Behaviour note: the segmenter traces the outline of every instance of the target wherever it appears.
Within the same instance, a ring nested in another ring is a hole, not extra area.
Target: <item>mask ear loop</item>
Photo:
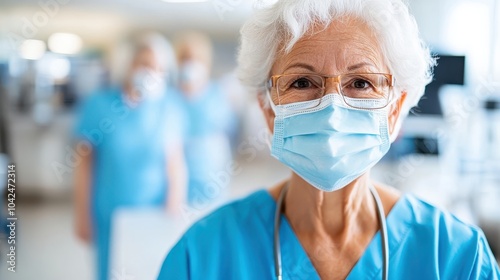
[[[269,104],[271,107],[274,113],[276,114],[277,108],[272,99],[271,94],[271,90],[270,92],[271,87],[270,83],[272,82],[270,80],[266,86],[266,94]]]
[[[399,136],[399,132],[401,128],[402,124],[402,122],[400,118],[398,116],[398,119],[395,124],[394,129],[393,129],[391,134],[389,135],[389,139],[390,143],[394,143],[394,142],[397,138]]]
[[[269,83],[266,87],[266,94],[267,100],[272,109],[276,116],[276,114],[277,108],[272,99],[270,89],[270,85],[271,81],[269,81]],[[267,132],[266,143],[270,151],[271,151],[272,147],[272,144],[274,136],[274,132],[268,129]]]
[[[389,138],[390,143],[392,143],[395,141],[399,134],[399,132],[402,126],[403,120],[406,116],[402,115],[401,108],[397,119],[392,130],[392,133],[390,133]],[[402,94],[395,94],[395,87],[393,87],[391,91],[391,95],[392,99],[388,104],[386,107],[387,114],[387,118],[389,118],[390,113],[391,114],[390,110],[390,106],[391,106],[401,98]]]

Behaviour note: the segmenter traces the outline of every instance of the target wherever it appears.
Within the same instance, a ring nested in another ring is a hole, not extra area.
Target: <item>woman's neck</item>
[[[359,235],[374,234],[378,228],[378,223],[376,205],[369,188],[371,183],[368,174],[363,175],[348,185],[341,189],[333,192],[327,192],[321,191],[311,186],[301,178],[294,173],[288,183],[288,190],[285,199],[285,213],[294,231],[299,235],[312,238],[320,237],[329,239],[340,245],[345,243]]]

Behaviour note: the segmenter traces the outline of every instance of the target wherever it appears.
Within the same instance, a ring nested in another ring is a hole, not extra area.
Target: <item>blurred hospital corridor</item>
[[[370,113],[379,109],[388,116],[380,122],[368,120],[388,131],[373,142],[387,148],[361,176],[369,175],[377,183],[369,187],[389,186],[451,213],[466,225],[483,233],[491,250],[490,255],[500,263],[500,0],[409,0],[406,14],[413,15],[424,45],[428,47],[428,64],[432,66],[433,78],[420,89],[424,94],[416,106],[399,115],[407,94],[397,95],[391,91],[398,82],[392,75],[375,71],[337,74],[281,72],[276,75],[262,71],[276,58],[252,49],[270,45],[272,40],[257,41],[244,35],[264,36],[252,29],[241,30],[254,12],[288,0],[89,0],[0,0],[0,280],[156,280],[167,255],[191,226],[220,207],[261,190],[283,185],[278,197],[284,199],[289,179],[293,177],[324,191],[291,169],[300,171],[303,166],[284,163],[295,155],[315,168],[322,164],[293,151],[285,151],[281,138],[296,136],[273,134],[270,129],[284,129],[279,116],[299,117],[325,109],[322,102],[343,102],[339,108],[353,114],[363,112],[369,117],[384,116]],[[321,159],[329,158],[317,144],[321,140],[335,147],[334,140],[317,137],[309,146],[290,141],[292,147]],[[370,86],[384,98],[352,96],[345,92],[351,81],[353,86]],[[297,130],[302,142],[320,123],[315,120],[308,123],[299,119],[288,132]],[[370,11],[385,30],[400,30],[386,24],[401,11]],[[373,143],[346,137],[339,151],[349,145],[358,152]],[[267,80],[252,87],[244,86],[243,71],[248,79]],[[360,119],[342,121],[345,130],[354,129]],[[344,168],[348,169],[363,161],[354,157]],[[317,87],[307,95],[299,91],[308,85]],[[337,87],[336,95],[327,92],[327,85]],[[383,111],[396,105],[396,121],[392,123],[395,112]],[[281,208],[276,211],[275,222],[279,221]],[[380,1],[384,3],[401,3],[397,0]],[[256,238],[250,244],[263,244]],[[374,194],[379,213],[381,208]]]

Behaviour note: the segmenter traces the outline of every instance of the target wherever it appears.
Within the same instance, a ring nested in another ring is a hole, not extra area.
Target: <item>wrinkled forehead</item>
[[[364,65],[360,70],[371,72],[387,72],[388,70],[379,42],[376,35],[370,26],[363,21],[352,17],[344,17],[332,21],[329,25],[325,25],[317,24],[311,27],[302,38],[298,40],[288,52],[285,51],[282,44],[276,58],[271,71],[272,75],[295,72],[302,70],[309,70],[318,74],[327,75],[335,75],[352,72],[354,66]],[[296,67],[296,65],[301,65],[304,67]],[[311,67],[305,67],[307,65]]]

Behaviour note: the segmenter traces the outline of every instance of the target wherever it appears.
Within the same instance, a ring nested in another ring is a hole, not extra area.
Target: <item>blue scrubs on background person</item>
[[[115,272],[109,269],[113,216],[118,208],[158,207],[163,206],[168,213],[175,215],[179,214],[185,201],[186,185],[186,174],[182,143],[183,118],[179,105],[168,86],[169,77],[175,70],[175,61],[172,49],[168,41],[159,34],[147,33],[141,35],[135,43],[131,61],[127,69],[120,88],[103,90],[91,96],[82,104],[79,118],[75,130],[76,149],[80,154],[80,162],[75,168],[75,227],[77,237],[85,243],[95,245],[97,253],[97,272],[99,280],[109,279]]]
[[[178,242],[166,257],[157,280],[175,279],[179,280],[186,279],[275,279],[273,252],[274,216],[277,204],[267,190],[260,190],[245,198],[224,206],[193,225]],[[389,279],[500,279],[500,271],[482,231],[478,228],[464,223],[449,214],[408,194],[401,197],[387,216],[387,224],[389,240]],[[283,213],[279,230],[282,261],[283,279],[321,279]],[[378,231],[359,260],[348,275],[347,279],[380,279],[382,275],[382,248]],[[320,252],[314,257],[321,258]]]
[[[94,156],[93,161],[91,196],[91,215],[94,228],[94,240],[98,258],[98,269],[99,279],[108,279],[109,273],[108,269],[110,256],[111,229],[113,214],[119,207],[159,207],[165,204],[168,189],[167,180],[166,161],[168,150],[181,136],[182,121],[178,106],[168,94],[158,100],[143,100],[132,108],[127,104],[120,89],[100,92],[89,97],[81,108],[80,117],[75,132],[75,138],[84,139],[91,143]]]
[[[229,175],[226,170],[231,158],[229,135],[234,128],[235,124],[235,116],[231,110],[227,100],[216,83],[210,83],[205,88],[196,98],[191,99],[178,92],[187,121],[184,145],[185,150],[186,164],[189,171],[189,178],[188,199],[190,204],[195,207],[204,206],[221,195],[229,182]]]

